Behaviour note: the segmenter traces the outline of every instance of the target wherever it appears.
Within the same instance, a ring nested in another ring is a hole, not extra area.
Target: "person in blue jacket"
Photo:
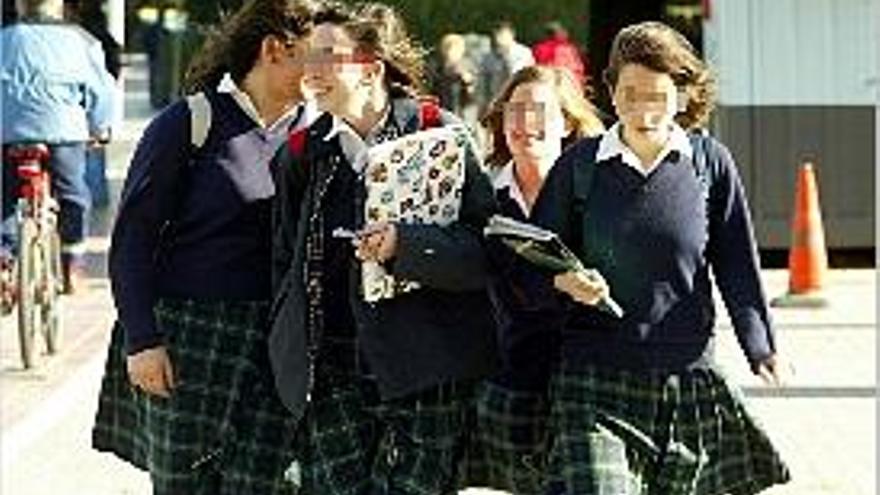
[[[172,103],[151,121],[137,145],[124,186],[109,253],[109,271],[118,320],[109,349],[93,436],[93,448],[112,453],[150,473],[154,495],[206,494],[265,495],[295,493],[295,479],[284,476],[294,457],[289,418],[273,387],[267,344],[269,300],[271,296],[271,205],[275,190],[268,162],[290,132],[308,124],[314,116],[304,101],[300,86],[313,5],[302,0],[249,0],[211,37],[190,65],[186,84],[191,98]]]
[[[73,294],[80,286],[91,202],[89,189],[85,181],[86,147],[90,139],[107,135],[113,115],[115,81],[104,67],[104,54],[100,42],[81,27],[63,21],[63,0],[32,0],[19,3],[19,20],[0,31],[0,59],[0,97],[3,115],[2,138],[4,153],[9,145],[20,143],[43,143],[48,145],[51,153],[49,167],[53,192],[60,203],[59,223],[64,291]],[[14,213],[18,180],[14,167],[3,166],[2,236],[0,254],[3,269],[9,269],[15,238]]]
[[[725,146],[700,130],[713,108],[714,82],[708,70],[682,35],[660,22],[646,22],[623,28],[614,39],[604,77],[619,121],[599,138],[587,139],[569,148],[550,172],[533,210],[532,221],[557,233],[599,277],[573,272],[556,275],[552,281],[566,305],[561,334],[561,365],[551,382],[551,440],[548,471],[549,493],[707,494],[752,494],[789,479],[788,470],[768,438],[745,406],[738,391],[721,375],[713,359],[716,325],[712,288],[714,278],[729,313],[735,334],[753,372],[771,383],[779,383],[782,369],[760,277],[758,258],[747,202],[733,157]],[[610,293],[625,313],[619,318],[599,309],[596,303]]]

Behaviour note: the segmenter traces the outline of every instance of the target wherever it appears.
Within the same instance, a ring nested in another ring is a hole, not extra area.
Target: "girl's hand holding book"
[[[554,277],[554,284],[555,288],[567,294],[576,301],[582,304],[593,306],[597,305],[609,296],[609,288],[603,277],[595,270],[578,270],[576,271],[569,271],[559,274]]]
[[[397,242],[397,231],[394,223],[382,222],[368,224],[364,229],[358,232],[352,242],[356,249],[355,255],[362,261],[374,261],[378,263],[383,263],[393,258],[396,254]]]

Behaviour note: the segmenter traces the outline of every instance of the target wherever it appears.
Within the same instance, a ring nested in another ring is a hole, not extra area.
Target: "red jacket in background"
[[[581,85],[585,84],[586,70],[584,62],[577,47],[565,35],[554,35],[535,44],[532,49],[536,64],[561,67],[569,69]]]

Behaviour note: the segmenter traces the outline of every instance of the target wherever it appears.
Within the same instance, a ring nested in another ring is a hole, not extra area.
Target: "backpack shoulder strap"
[[[578,153],[576,156],[578,163],[573,166],[573,176],[572,181],[574,203],[573,204],[577,218],[586,213],[586,206],[592,187],[596,164],[595,162],[599,139],[597,138],[583,145],[584,149],[584,153]]]
[[[695,174],[701,185],[705,197],[708,201],[713,181],[712,173],[713,174],[712,166],[710,162],[710,151],[711,143],[709,137],[701,131],[694,131],[689,134],[689,139],[691,144],[693,155],[692,162],[695,170]]]
[[[191,145],[197,150],[203,146],[206,141],[211,127],[212,117],[212,109],[210,101],[203,91],[186,96],[187,104],[190,110],[191,119],[190,124]]]
[[[593,138],[581,144],[582,150],[570,154],[569,156],[578,161],[572,167],[572,204],[573,232],[574,239],[581,243],[577,250],[581,251],[586,244],[584,237],[586,230],[584,226],[588,215],[587,206],[590,194],[592,190],[596,164],[596,155],[600,138]]]
[[[305,150],[306,144],[306,140],[308,132],[308,128],[300,128],[289,133],[287,140],[287,147],[292,156],[302,156]]]
[[[441,114],[441,110],[436,98],[432,97],[423,97],[419,99],[419,115],[420,129],[423,130],[431,128],[442,126]]]
[[[212,107],[210,101],[204,91],[185,96],[190,113],[190,147],[187,160],[178,166],[178,172],[179,178],[175,182],[177,190],[172,201],[166,206],[170,208],[170,215],[161,227],[159,235],[160,239],[155,256],[160,253],[171,245],[174,234],[176,216],[179,212],[183,196],[189,185],[189,171],[192,167],[195,154],[205,144],[211,127],[212,117]]]
[[[185,191],[189,186],[189,171],[192,167],[195,154],[205,144],[211,127],[212,117],[212,108],[210,100],[204,92],[199,92],[194,94],[190,94],[185,97],[190,113],[190,147],[186,163],[179,164],[177,172],[180,177],[175,181],[176,191],[172,200],[165,206],[170,208],[168,217],[160,228],[159,241],[154,256],[159,256],[173,244],[175,225]]]

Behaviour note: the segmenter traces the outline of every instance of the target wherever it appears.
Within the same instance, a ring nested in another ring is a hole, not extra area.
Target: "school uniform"
[[[490,244],[495,275],[492,286],[493,305],[499,328],[502,368],[497,374],[479,384],[475,397],[473,426],[467,446],[466,475],[461,486],[484,486],[513,493],[540,493],[546,459],[549,376],[558,359],[558,313],[553,306],[547,307],[546,302],[553,302],[552,287],[548,286],[532,265],[501,244]],[[529,208],[514,176],[514,166],[512,162],[494,172],[493,183],[500,214],[521,221],[528,221]]]
[[[304,492],[325,494],[396,493],[452,493],[455,489],[466,410],[471,394],[471,383],[495,371],[497,356],[494,325],[486,292],[488,273],[480,232],[494,209],[490,186],[471,149],[468,157],[458,220],[448,226],[399,224],[396,258],[385,266],[396,277],[421,283],[421,288],[369,304],[362,296],[360,264],[348,239],[336,239],[331,234],[336,228],[359,229],[364,223],[363,159],[369,147],[422,129],[419,103],[409,98],[393,98],[384,117],[363,139],[342,120],[325,114],[297,139],[301,149],[283,148],[274,161],[279,194],[275,203],[275,296],[270,347],[276,385],[285,405],[299,421],[300,464]],[[441,114],[440,124],[458,122],[445,112]]]
[[[665,149],[647,171],[620,138],[620,125],[615,125],[599,138],[584,140],[566,151],[549,174],[533,212],[533,221],[558,233],[566,244],[573,247],[588,267],[595,268],[606,278],[612,295],[625,311],[621,319],[564,297],[568,306],[561,336],[561,366],[551,383],[551,420],[553,427],[548,473],[551,490],[567,493],[634,493],[693,494],[754,493],[790,478],[787,468],[753,417],[748,413],[738,392],[725,380],[712,361],[715,321],[710,268],[721,292],[743,352],[752,367],[775,352],[774,336],[759,276],[758,259],[744,191],[729,150],[709,136],[689,135],[676,126]],[[576,209],[575,176],[585,166],[593,167],[591,186],[581,210]],[[583,217],[576,218],[573,211],[583,211]]]
[[[300,105],[270,125],[263,123],[247,95],[227,76],[215,91],[206,92],[212,116],[207,139],[199,148],[191,144],[191,111],[183,99],[167,107],[147,127],[132,159],[112,237],[109,265],[114,299],[119,317],[108,353],[93,437],[93,448],[114,454],[150,473],[155,494],[258,494],[293,493],[294,486],[283,478],[293,456],[290,420],[274,389],[267,351],[267,317],[271,288],[271,200],[276,192],[267,162],[292,129],[306,125],[315,115]],[[126,356],[160,345],[167,347],[177,384],[169,400],[148,395],[130,385],[126,370]]]

